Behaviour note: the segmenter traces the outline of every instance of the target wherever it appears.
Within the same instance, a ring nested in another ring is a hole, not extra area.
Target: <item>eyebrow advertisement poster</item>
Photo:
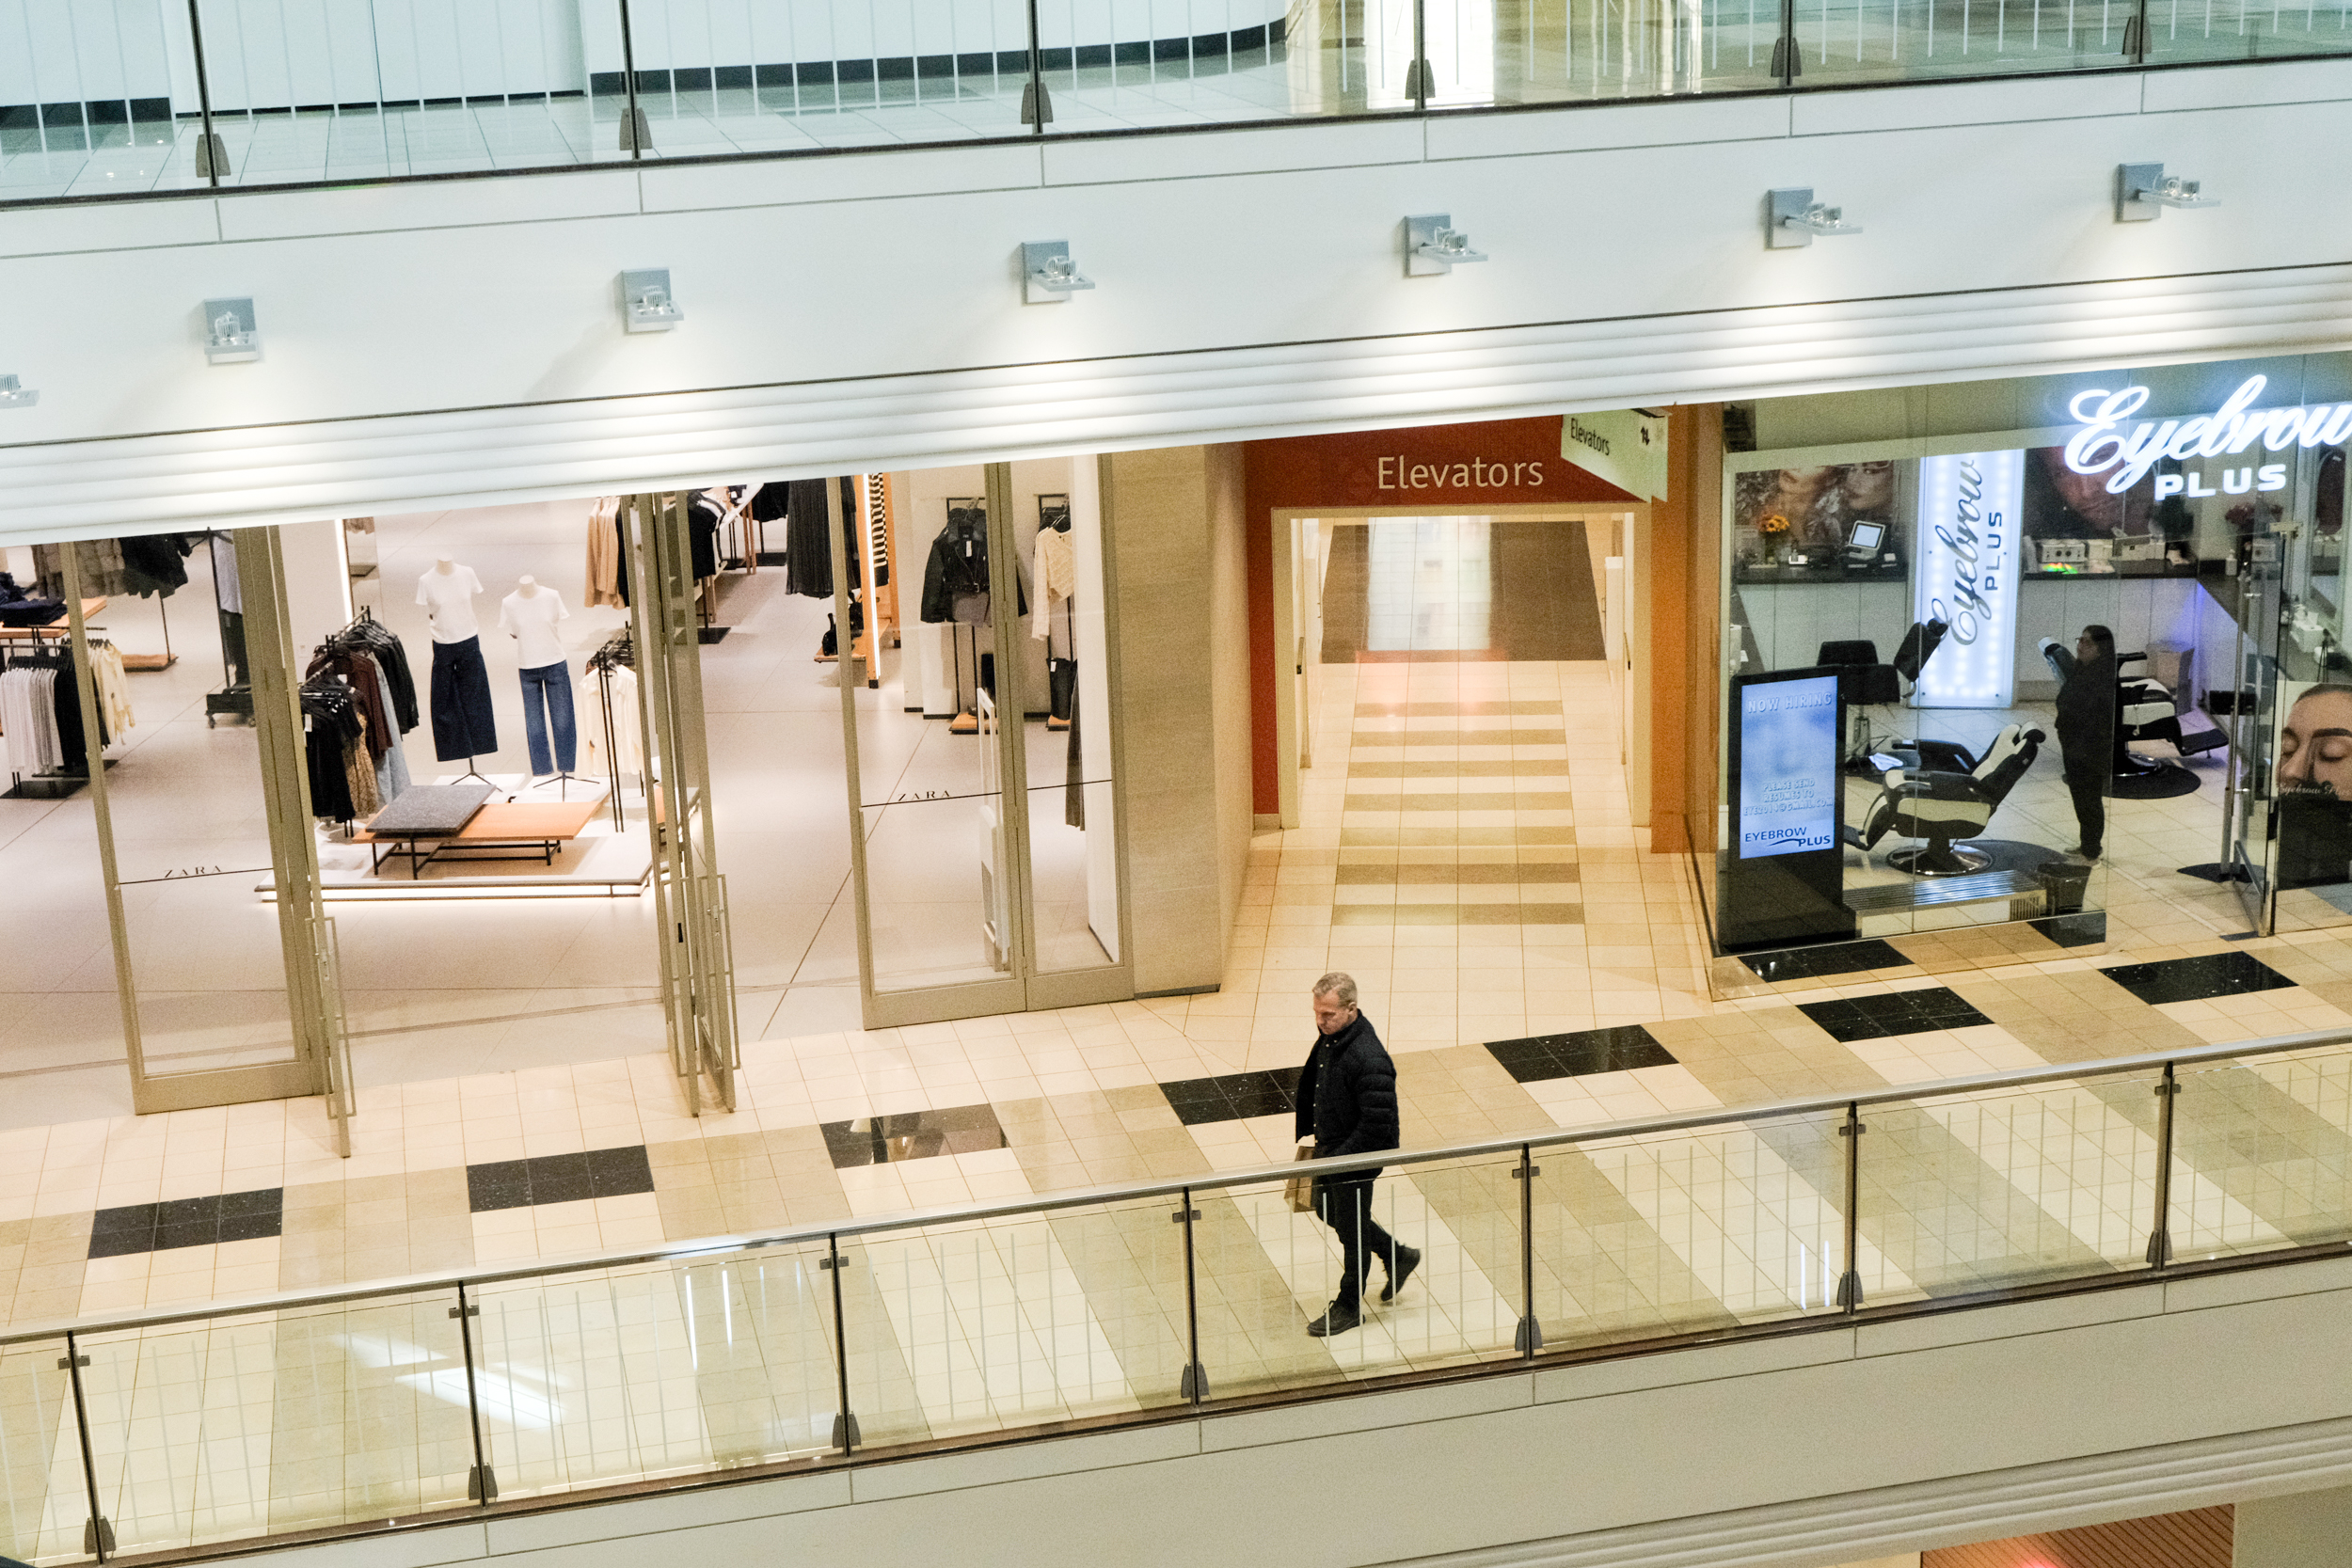
[[[2329,902],[2352,911],[2352,684],[2281,682],[2276,706],[2278,728],[2273,753],[2279,887],[2317,889]]]

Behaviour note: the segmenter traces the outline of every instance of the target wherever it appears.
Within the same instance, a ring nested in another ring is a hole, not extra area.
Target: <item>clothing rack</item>
[[[72,655],[70,623],[62,620],[48,627],[11,628],[10,639],[0,642],[0,671],[25,665],[61,666],[72,671],[77,682],[87,677]],[[9,771],[10,787],[0,798],[51,800],[67,799],[88,784],[87,761],[76,757],[56,770],[27,775],[12,768]],[[85,624],[86,644],[93,647],[112,645],[102,636],[87,635],[93,630]],[[104,766],[115,766],[109,758]]]
[[[615,725],[610,684],[601,679],[596,682],[600,707],[607,765],[611,774],[607,789],[613,826],[617,832],[626,828],[619,782]],[[610,639],[588,658],[583,672],[606,673],[615,668],[635,669],[631,633],[625,631]]]

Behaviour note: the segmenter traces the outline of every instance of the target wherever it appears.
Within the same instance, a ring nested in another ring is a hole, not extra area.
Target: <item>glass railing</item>
[[[755,1473],[840,1466],[885,1456],[1396,1383],[1432,1372],[1516,1368],[2070,1291],[2343,1252],[2352,1241],[2352,1033],[2340,1031],[1961,1080],[1841,1099],[1724,1110],[1384,1156],[1361,1232],[1377,1259],[1382,1230],[1421,1256],[1392,1302],[1382,1263],[1366,1268],[1359,1327],[1322,1338],[1310,1330],[1344,1286],[1335,1230],[1285,1195],[1297,1164],[671,1246],[657,1251],[340,1289],[0,1335],[0,1553],[35,1563],[189,1551],[299,1533],[328,1535]],[[1358,1160],[1315,1164],[1326,1179],[1372,1165]]]
[[[2280,8],[2230,0],[1210,0],[1120,6],[1087,0],[511,0],[455,6],[425,0],[128,0],[112,8],[48,6],[0,15],[0,202],[289,185],[603,164],[1485,108],[2327,55],[2352,50],[2352,11],[2344,7]]]

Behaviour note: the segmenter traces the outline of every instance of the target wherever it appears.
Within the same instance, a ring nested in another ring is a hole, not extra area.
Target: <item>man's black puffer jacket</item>
[[[1301,1073],[1296,1091],[1296,1136],[1315,1138],[1317,1158],[1344,1158],[1400,1147],[1400,1122],[1393,1064],[1369,1020],[1361,1014],[1334,1035],[1319,1037]],[[1335,1176],[1336,1180],[1371,1180],[1378,1172],[1370,1169]]]

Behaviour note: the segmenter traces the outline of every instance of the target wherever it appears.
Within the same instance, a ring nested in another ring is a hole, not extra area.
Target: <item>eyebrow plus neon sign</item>
[[[2096,388],[2078,393],[2069,404],[2070,414],[2084,426],[2066,444],[2063,456],[2070,470],[2088,475],[2110,473],[2105,489],[2119,495],[2138,483],[2160,459],[2188,460],[2247,453],[2259,442],[2265,451],[2339,445],[2352,436],[2352,403],[2310,404],[2280,409],[2252,409],[2267,380],[2259,374],[2245,380],[2216,413],[2181,420],[2140,420],[2126,433],[2122,424],[2149,402],[2151,389],[2137,385],[2112,391]],[[2222,471],[2227,493],[2286,488],[2284,464]],[[2158,476],[2158,495],[2211,495],[2218,492],[2202,484],[2202,473]]]

